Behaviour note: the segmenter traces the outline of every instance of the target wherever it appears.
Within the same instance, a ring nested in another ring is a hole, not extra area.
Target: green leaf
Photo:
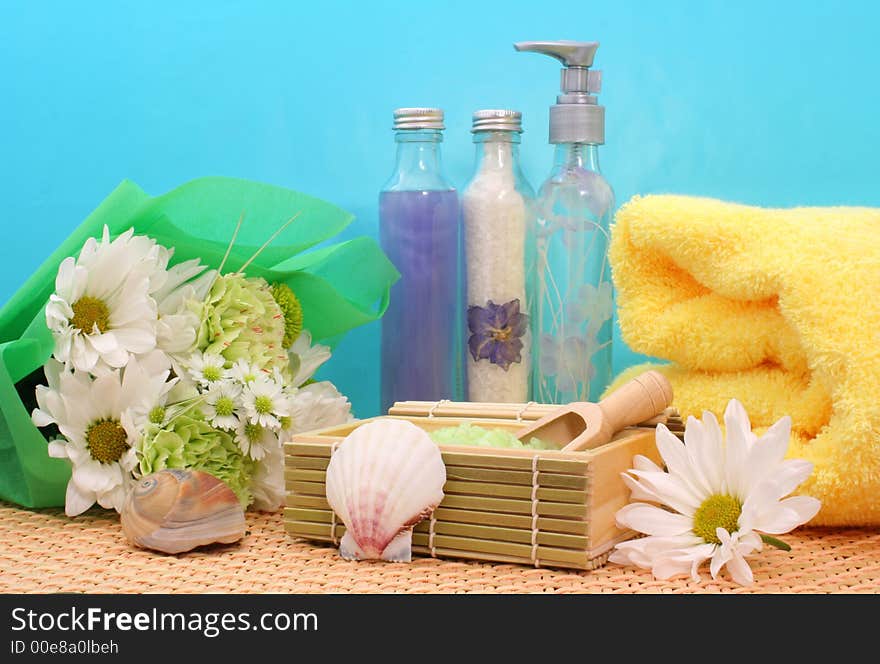
[[[335,205],[293,190],[261,183],[225,177],[209,177],[194,180],[163,195],[149,200],[128,219],[125,227],[134,226],[138,233],[146,233],[162,244],[175,247],[175,259],[179,261],[197,257],[214,267],[218,265],[240,216],[244,213],[243,223],[225,271],[233,271],[243,265],[270,236],[295,214],[299,216],[261,253],[257,262],[264,268],[277,264],[338,234],[352,222],[353,216]]]
[[[304,328],[310,330],[315,340],[324,340],[355,327],[346,323],[350,315],[367,323],[382,316],[389,304],[390,286],[398,280],[400,275],[375,242],[369,238],[359,238],[294,257],[275,267],[266,278],[272,281],[285,281],[300,300],[304,315]],[[345,311],[337,310],[333,302],[339,298],[346,304]],[[315,279],[306,279],[306,274]]]
[[[785,551],[791,551],[791,546],[783,541],[769,535],[761,534],[761,538],[763,542],[776,548]]]

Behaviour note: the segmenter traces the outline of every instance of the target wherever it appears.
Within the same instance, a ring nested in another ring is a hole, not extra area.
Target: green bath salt
[[[523,443],[508,431],[500,429],[491,429],[465,423],[457,426],[438,429],[431,433],[431,437],[437,444],[520,449],[557,449],[550,444],[537,438],[531,438],[527,443]]]

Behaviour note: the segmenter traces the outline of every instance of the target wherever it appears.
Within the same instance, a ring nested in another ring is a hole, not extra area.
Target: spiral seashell
[[[121,523],[124,534],[136,546],[173,554],[180,553],[211,543],[233,543],[245,535],[245,520],[244,511],[236,495],[225,483],[207,472],[167,469],[143,477],[129,494],[121,512]]]
[[[326,476],[326,493],[329,504],[346,526],[346,532],[340,543],[340,553],[344,558],[357,560],[372,559],[410,562],[411,556],[412,528],[430,515],[443,498],[443,487],[446,481],[446,469],[437,446],[425,431],[405,420],[381,419],[358,428],[342,441],[329,463]]]

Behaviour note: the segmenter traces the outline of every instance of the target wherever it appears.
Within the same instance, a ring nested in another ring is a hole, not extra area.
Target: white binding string
[[[530,401],[524,405],[516,415],[516,422],[522,422],[524,413],[532,406],[537,404],[533,401]]]
[[[436,559],[436,551],[434,543],[435,533],[435,527],[437,520],[432,512],[429,523],[429,541],[428,543],[431,557]]]
[[[331,508],[331,523],[330,528],[331,540],[334,546],[338,546],[338,539],[335,534],[336,530],[337,522],[337,515],[335,511]],[[330,455],[332,457],[339,445],[339,441],[332,443]]]
[[[531,498],[532,502],[531,545],[532,545],[531,558],[535,568],[540,567],[540,562],[537,556],[538,545],[537,541],[538,531],[538,502],[537,493],[539,484],[538,473],[538,463],[539,457],[537,454],[533,456],[532,465],[532,487]]]
[[[431,557],[436,559],[436,551],[434,543],[435,535],[436,518],[433,512],[432,513],[429,522],[429,538],[428,545]],[[441,399],[432,405],[428,412],[428,418],[435,418],[435,410],[450,402],[448,399]]]
[[[434,418],[435,416],[434,414],[435,410],[450,402],[450,400],[446,399],[442,399],[434,403],[431,407],[428,412],[428,418]]]

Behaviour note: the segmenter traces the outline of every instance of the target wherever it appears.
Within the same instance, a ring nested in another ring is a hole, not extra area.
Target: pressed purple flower
[[[523,346],[521,338],[526,332],[528,321],[528,316],[520,312],[520,303],[518,298],[504,304],[498,305],[489,300],[486,307],[472,305],[468,307],[468,325],[471,335],[468,341],[468,347],[475,362],[485,358],[507,371],[512,363],[522,362],[521,353]]]

